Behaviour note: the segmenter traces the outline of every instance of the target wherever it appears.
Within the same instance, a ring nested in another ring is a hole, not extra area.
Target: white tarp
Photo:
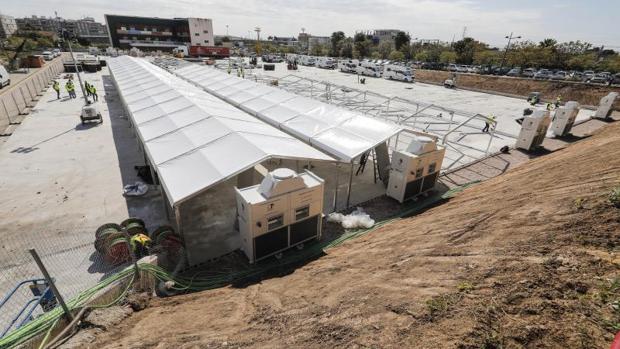
[[[301,96],[273,87],[246,80],[209,67],[195,64],[183,64],[171,72],[202,88],[208,92],[271,124],[329,154],[344,162],[349,162],[363,153],[386,141],[391,137],[402,130],[401,126],[362,115],[363,114],[321,102],[317,100]]]
[[[161,69],[140,59],[124,56],[108,60],[110,70],[122,99],[152,164],[156,169],[163,187],[172,206],[269,158],[335,161],[331,157],[247,113]],[[216,80],[220,83],[229,82],[229,76],[218,74]]]

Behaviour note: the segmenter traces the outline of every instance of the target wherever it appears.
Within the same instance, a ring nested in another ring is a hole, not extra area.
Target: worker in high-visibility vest
[[[75,87],[72,81],[70,79],[65,85],[65,89],[66,89],[71,99],[72,98],[76,98],[75,91]]]
[[[57,99],[60,99],[60,83],[59,85],[58,81],[54,80],[53,85],[53,89],[56,91],[57,95]]]
[[[495,125],[496,123],[496,119],[494,115],[492,113],[487,119],[486,117],[484,129],[483,127],[482,132],[488,132],[491,125]]]
[[[88,91],[91,96],[92,96],[94,101],[98,101],[98,98],[97,91],[94,85],[89,84],[88,87]]]
[[[557,108],[561,105],[562,97],[563,96],[559,95],[556,98],[555,107]]]
[[[146,234],[139,234],[133,235],[130,239],[130,246],[134,253],[137,260],[145,256],[149,255],[149,251],[152,241]]]

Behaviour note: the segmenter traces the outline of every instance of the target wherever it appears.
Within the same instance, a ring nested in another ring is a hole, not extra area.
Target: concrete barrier
[[[33,107],[38,99],[50,85],[51,81],[64,71],[62,59],[57,59],[46,64],[45,66],[16,84],[4,87],[11,90],[4,93],[0,94],[0,134],[4,134],[7,128],[13,124],[19,124],[23,119],[24,115],[28,114],[29,108]]]

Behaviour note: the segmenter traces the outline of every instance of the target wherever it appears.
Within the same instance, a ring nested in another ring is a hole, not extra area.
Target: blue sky
[[[100,0],[0,0],[1,13],[19,17],[33,14],[52,16],[56,10],[61,17],[76,18],[91,16],[102,21],[105,13],[166,17],[204,17],[213,19],[216,35],[225,33],[227,24],[231,35],[246,36],[256,26],[261,26],[265,35],[294,36],[303,28],[312,35],[330,35],[333,31],[342,30],[350,36],[357,30],[381,28],[394,28],[408,31],[415,38],[449,40],[461,38],[464,27],[467,27],[467,35],[498,46],[506,44],[504,37],[511,32],[533,41],[538,41],[546,37],[553,37],[560,41],[580,40],[620,50],[620,0],[593,0],[587,1],[535,0],[386,0],[382,1],[364,0],[313,0],[297,1],[275,0],[124,0],[120,1]]]

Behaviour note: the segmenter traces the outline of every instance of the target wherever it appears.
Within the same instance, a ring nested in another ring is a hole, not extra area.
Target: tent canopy
[[[123,102],[142,142],[151,163],[155,168],[172,207],[225,180],[270,158],[278,158],[302,160],[335,161],[331,157],[247,113],[143,60],[124,56],[109,60],[109,67]]]
[[[281,89],[261,84],[228,74],[210,67],[187,63],[178,66],[173,73],[218,97],[299,139],[335,157],[342,162],[350,162],[365,152],[384,142],[402,130],[401,126],[366,116],[361,113],[352,111],[288,92]]]

